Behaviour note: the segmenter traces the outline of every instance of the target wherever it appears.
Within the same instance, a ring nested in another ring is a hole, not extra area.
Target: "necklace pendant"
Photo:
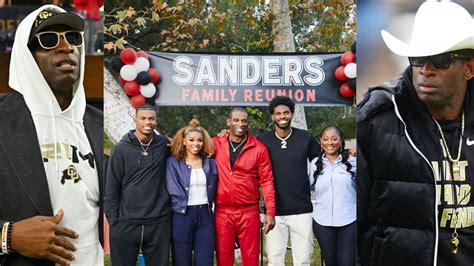
[[[453,180],[455,181],[459,181],[460,179],[460,167],[457,161],[454,161],[452,165],[453,175]]]
[[[451,247],[451,250],[452,254],[457,254],[458,249],[460,242],[457,236],[452,236],[454,237],[450,238],[449,243]]]
[[[287,147],[287,142],[284,140],[282,140],[281,143],[281,149],[286,149]]]
[[[233,148],[233,152],[236,152],[236,148]]]
[[[147,151],[143,151],[142,154],[144,156],[148,156],[148,152]]]

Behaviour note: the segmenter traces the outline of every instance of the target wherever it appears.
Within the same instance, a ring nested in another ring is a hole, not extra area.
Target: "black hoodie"
[[[137,138],[134,134],[134,131],[129,131],[113,149],[108,164],[106,175],[105,204],[105,212],[111,226],[115,225],[118,221],[141,224],[145,224],[156,223],[167,218],[170,212],[169,197],[165,185],[166,161],[168,154],[168,147],[169,141],[166,137],[155,134],[148,150],[148,155],[144,157],[142,148]]]
[[[412,83],[412,68],[408,67],[403,74],[391,82],[371,89],[358,107],[357,116],[358,138],[358,248],[362,265],[450,265],[473,265],[474,259],[474,197],[467,196],[463,202],[453,206],[445,197],[435,196],[447,191],[443,185],[448,183],[448,188],[458,185],[470,190],[474,184],[473,178],[474,168],[474,146],[470,146],[468,140],[474,139],[474,80],[469,81],[463,108],[465,115],[465,129],[462,145],[461,161],[466,164],[461,182],[454,182],[440,176],[443,163],[445,159],[440,143],[440,135],[435,123],[426,106],[417,96]],[[447,214],[457,208],[471,216],[459,222],[458,230],[460,242],[458,253],[452,256],[448,240],[455,228],[450,228],[451,220]],[[451,154],[457,154],[457,145],[460,134],[458,129],[451,135],[456,147],[451,150]],[[441,199],[441,204],[436,201]]]

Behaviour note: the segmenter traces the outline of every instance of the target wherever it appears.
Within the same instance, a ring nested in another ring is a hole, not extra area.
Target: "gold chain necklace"
[[[229,141],[231,146],[233,150],[233,152],[237,152],[236,151],[247,139],[247,135],[246,135],[244,140],[241,142],[240,143],[240,144],[235,147],[234,148],[230,135],[229,137]]]
[[[144,156],[148,156],[148,151],[147,153],[148,148],[152,145],[150,145],[153,140],[153,136],[150,141],[146,144],[142,143],[142,141],[138,138],[136,139],[138,139],[142,149],[142,155]]]
[[[453,180],[460,180],[460,171],[459,160],[461,155],[462,145],[462,141],[464,133],[464,123],[465,121],[464,110],[462,114],[461,133],[459,143],[458,151],[456,159],[453,159],[444,136],[443,131],[439,123],[433,118],[437,126],[441,136],[442,140],[442,146],[444,150],[445,150],[449,160],[452,162],[453,178]]]
[[[442,147],[446,152],[446,154],[449,160],[452,164],[453,178],[452,180],[460,180],[460,170],[459,161],[461,156],[462,146],[462,141],[464,133],[464,129],[465,115],[463,110],[462,116],[461,129],[461,133],[459,142],[458,153],[456,159],[453,159],[449,149],[441,127],[439,123],[433,118],[437,126],[441,136],[442,140],[441,145],[442,143]],[[452,254],[456,254],[460,243],[458,236],[457,230],[459,218],[459,214],[458,213],[456,220],[454,231],[451,238],[448,240],[452,250]]]

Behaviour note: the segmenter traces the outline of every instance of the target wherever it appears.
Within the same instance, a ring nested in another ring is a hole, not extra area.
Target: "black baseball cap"
[[[45,9],[40,12],[37,16],[33,24],[30,34],[28,45],[31,44],[35,37],[35,34],[39,32],[48,27],[55,25],[65,25],[69,27],[73,30],[84,31],[84,23],[83,19],[79,16],[73,13],[67,12],[59,12],[55,10],[49,9]]]

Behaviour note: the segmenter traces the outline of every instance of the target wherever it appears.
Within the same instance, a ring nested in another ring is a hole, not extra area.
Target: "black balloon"
[[[348,79],[347,84],[348,82],[349,87],[352,89],[356,89],[356,78],[352,79]]]
[[[351,47],[351,52],[355,54],[356,54],[356,42],[355,40]]]
[[[156,106],[156,101],[155,97],[151,97],[149,98],[144,98],[146,99],[146,103],[147,103],[153,106]]]
[[[139,72],[136,79],[139,84],[141,85],[145,85],[151,82],[151,78],[150,74],[146,71],[143,71]]]
[[[123,65],[124,65],[120,58],[121,57],[117,57],[113,59],[111,63],[112,68],[115,72],[120,73],[120,71]]]

